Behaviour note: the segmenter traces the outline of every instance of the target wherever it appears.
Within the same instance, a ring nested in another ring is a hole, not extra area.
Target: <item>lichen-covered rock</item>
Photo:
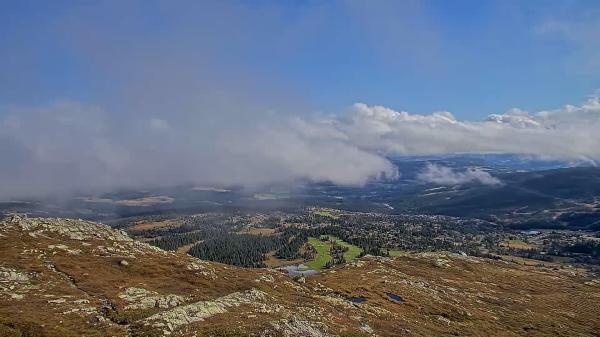
[[[435,260],[434,263],[436,267],[445,268],[449,268],[450,266],[450,261],[444,259],[439,258]]]
[[[255,306],[267,300],[268,295],[260,290],[254,289],[241,292],[237,292],[218,298],[214,300],[197,302],[167,310],[151,316],[145,319],[145,324],[157,328],[162,328],[165,335],[169,334],[174,330],[181,326],[200,321],[215,315],[227,312],[229,307],[236,307],[242,305],[251,305]]]
[[[28,293],[31,288],[30,281],[31,277],[26,273],[20,271],[14,268],[2,266],[0,266],[0,296],[16,300],[20,300],[23,299],[25,294]]]
[[[293,337],[297,336],[310,337],[329,337],[333,335],[324,332],[324,325],[313,322],[299,318],[299,317],[295,315],[288,319],[284,319],[272,322],[271,321],[271,325],[281,334],[286,337]]]
[[[264,282],[271,283],[275,282],[275,280],[273,276],[271,275],[262,275],[257,279],[254,281],[260,282]]]
[[[71,239],[76,240],[90,240],[94,239],[116,241],[134,241],[123,231],[114,229],[106,225],[100,224],[79,219],[47,218],[29,218],[23,215],[15,214],[3,222],[9,225],[16,225],[25,231],[28,231],[31,236],[42,235],[48,232],[66,236]]]
[[[186,299],[182,296],[171,294],[165,295],[161,295],[156,292],[147,290],[142,288],[131,287],[126,289],[126,290],[117,296],[129,303],[125,307],[126,310],[135,309],[162,308],[168,308],[177,306],[182,304]]]
[[[70,249],[67,245],[59,244],[57,245],[48,245],[48,248],[52,250],[61,250],[66,252],[72,255],[77,255],[81,253],[81,250],[79,249]]]
[[[186,267],[187,270],[197,271],[197,274],[208,277],[214,279],[216,279],[216,274],[215,269],[211,267],[209,263],[206,261],[198,260],[200,259],[190,257],[192,260]]]
[[[29,281],[29,276],[27,276],[27,274],[17,271],[16,269],[0,266],[0,283],[25,283]]]

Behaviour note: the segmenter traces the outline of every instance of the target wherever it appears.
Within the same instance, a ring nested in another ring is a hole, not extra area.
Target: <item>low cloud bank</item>
[[[388,154],[399,154],[408,155],[417,154],[424,155],[455,153],[509,153],[535,156],[546,159],[577,160],[595,162],[600,159],[600,97],[597,93],[580,106],[567,105],[559,109],[532,113],[515,108],[504,114],[493,114],[483,121],[459,121],[449,112],[436,112],[429,115],[416,115],[379,106],[370,106],[361,103],[355,104],[348,115],[332,122],[338,130],[354,143],[363,148]]]
[[[429,163],[426,167],[418,176],[418,179],[424,182],[429,183],[452,186],[457,185],[461,185],[471,183],[479,183],[485,185],[497,185],[501,184],[501,181],[487,172],[477,168],[469,168],[462,172],[455,172],[452,168],[444,166]]]
[[[308,118],[289,115],[255,114],[255,119],[232,113],[228,115],[195,114],[163,115],[159,117],[137,114],[123,117],[99,107],[92,107],[72,102],[60,103],[47,107],[3,107],[0,116],[0,197],[12,197],[126,187],[187,183],[228,185],[233,184],[252,185],[299,180],[326,181],[346,185],[360,185],[381,176],[396,177],[399,173],[386,156],[393,155],[425,155],[455,153],[514,153],[549,159],[582,160],[594,163],[600,160],[600,99],[596,94],[579,106],[568,105],[560,109],[531,113],[516,109],[475,122],[457,120],[450,112],[436,112],[429,115],[421,115],[358,103],[341,116]],[[420,175],[423,180],[440,184],[461,184],[471,182],[498,184],[497,179],[480,170],[455,172],[448,168],[431,165]]]
[[[238,185],[255,186],[271,183],[284,183],[302,179],[313,181],[326,181],[346,185],[361,185],[382,175],[394,178],[397,174],[396,168],[383,156],[331,135],[318,123],[292,118],[281,118],[265,115],[251,122],[246,120],[242,123],[232,116],[225,118],[202,116],[195,118],[178,117],[171,120],[152,117],[126,118],[109,113],[100,108],[84,106],[70,102],[43,108],[10,108],[0,118],[0,197],[6,198],[104,190],[120,187],[140,187],[189,183],[208,185]]]

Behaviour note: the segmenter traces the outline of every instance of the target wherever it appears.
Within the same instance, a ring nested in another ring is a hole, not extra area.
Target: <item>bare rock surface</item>
[[[128,303],[125,307],[125,309],[138,309],[161,308],[168,308],[177,306],[185,302],[185,298],[182,296],[172,294],[162,295],[154,291],[150,291],[142,288],[131,287],[126,289],[126,290],[117,296]]]
[[[167,335],[180,326],[203,320],[218,314],[222,314],[227,312],[228,308],[235,307],[242,305],[251,305],[256,306],[267,299],[267,294],[259,290],[252,289],[247,291],[234,293],[208,301],[202,301],[180,306],[170,310],[164,311],[149,317],[144,320],[145,324],[158,328],[163,328],[164,335]]]
[[[33,236],[38,235],[42,235],[47,232],[52,232],[66,236],[71,239],[78,240],[89,240],[93,239],[115,241],[133,241],[124,231],[115,230],[108,226],[87,221],[71,219],[51,218],[31,218],[21,215],[12,215],[6,222],[10,224],[16,224]]]

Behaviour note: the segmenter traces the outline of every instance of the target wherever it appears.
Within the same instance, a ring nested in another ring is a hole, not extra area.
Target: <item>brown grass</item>
[[[357,262],[307,278],[306,284],[295,284],[285,275],[258,269],[247,269],[209,263],[215,274],[214,278],[186,268],[192,258],[183,254],[150,251],[136,257],[101,255],[97,247],[113,243],[93,240],[88,247],[78,241],[59,238],[52,234],[35,238],[20,230],[2,232],[0,239],[1,264],[31,274],[31,289],[21,301],[0,296],[0,336],[127,336],[128,332],[124,323],[131,323],[161,309],[155,308],[137,311],[124,310],[125,303],[117,295],[127,287],[140,287],[163,294],[177,294],[189,297],[189,302],[211,299],[251,288],[257,288],[269,294],[269,309],[280,305],[285,311],[267,313],[254,311],[248,306],[231,307],[228,312],[188,326],[179,331],[182,336],[191,336],[195,330],[201,335],[232,336],[259,334],[271,326],[270,322],[284,317],[283,312],[304,313],[311,321],[321,321],[330,333],[343,336],[365,336],[360,328],[367,323],[379,336],[595,336],[600,329],[600,285],[590,282],[595,276],[584,270],[548,267],[482,259],[473,259],[447,254],[413,254],[392,258],[364,257]],[[99,323],[94,317],[63,313],[72,304],[56,305],[47,301],[60,296],[70,296],[69,300],[86,299],[96,308],[111,306],[103,315],[118,324]],[[81,250],[80,254],[72,255],[60,250],[49,250],[48,245],[59,243]],[[152,335],[155,331],[135,323],[128,327],[138,336]],[[351,304],[342,299],[353,296],[363,296],[368,300],[361,304]],[[403,302],[394,302],[387,298],[386,291],[403,297]],[[272,275],[274,282],[256,281],[264,274]],[[120,264],[121,259],[129,262],[126,266]],[[59,272],[49,269],[53,264]]]
[[[304,259],[300,258],[292,260],[290,260],[280,259],[275,256],[275,252],[271,252],[267,254],[267,259],[263,262],[270,268],[275,268],[290,265],[294,265],[299,264],[304,262]]]
[[[170,220],[166,220],[151,222],[141,222],[137,223],[134,225],[129,227],[128,230],[133,232],[138,231],[143,231],[155,229],[168,228],[172,228],[180,226],[172,219],[168,219]]]

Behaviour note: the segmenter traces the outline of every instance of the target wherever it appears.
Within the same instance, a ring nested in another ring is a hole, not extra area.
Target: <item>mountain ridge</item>
[[[0,267],[0,335],[7,336],[366,336],[593,336],[599,329],[600,280],[586,270],[548,266],[531,266],[446,253],[416,253],[394,258],[367,256],[344,266],[308,278],[295,280],[275,270],[241,268],[200,260],[177,252],[167,252],[130,238],[126,233],[108,226],[80,220],[53,218],[30,218],[20,215],[13,215],[0,222],[0,252],[3,257]]]

